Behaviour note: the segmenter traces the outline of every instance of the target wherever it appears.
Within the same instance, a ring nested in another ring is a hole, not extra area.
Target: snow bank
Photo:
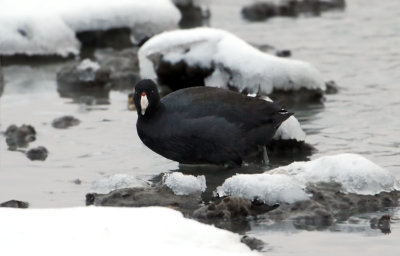
[[[252,200],[256,198],[265,202],[266,203],[271,205],[277,203],[291,203],[303,200],[307,200],[309,196],[304,192],[301,186],[294,181],[289,176],[277,174],[273,175],[266,173],[261,174],[238,174],[227,179],[223,184],[217,188],[217,194],[220,196],[237,196]]]
[[[138,179],[137,177],[125,174],[116,174],[112,175],[106,176],[96,181],[93,181],[91,185],[91,192],[100,193],[105,194],[117,189],[136,187],[144,187],[148,186],[148,182]]]
[[[400,184],[391,173],[367,159],[357,154],[339,154],[337,155],[321,157],[312,161],[306,162],[295,162],[289,165],[272,170],[270,173],[275,174],[287,174],[300,184],[305,185],[308,183],[327,182],[336,182],[341,184],[345,193],[354,193],[362,195],[373,195],[385,191],[387,192],[395,190],[400,190]]]
[[[180,13],[170,0],[117,0],[113,1],[103,0],[38,0],[34,1],[28,0],[2,0],[0,14],[0,55],[22,54],[33,55],[44,55],[57,54],[63,56],[70,54],[78,54],[80,45],[75,36],[76,32],[95,30],[105,30],[115,28],[127,27],[133,29],[143,27],[154,34],[169,29],[175,28],[180,19]]]
[[[83,207],[81,208],[49,209],[20,209],[0,208],[0,224],[1,228],[0,237],[2,244],[1,250],[4,255],[12,256],[17,255],[67,256],[74,255],[94,255],[98,256],[107,255],[189,255],[239,255],[261,255],[252,251],[245,245],[241,243],[239,235],[191,220],[184,218],[179,212],[166,208],[154,207],[140,208]]]
[[[165,174],[164,179],[164,184],[170,188],[176,195],[186,195],[204,192],[206,188],[206,180],[204,175],[198,176],[197,177],[192,175],[185,175],[179,172],[172,172],[174,173],[169,173]]]
[[[389,192],[395,190],[400,190],[400,184],[391,173],[363,157],[356,154],[338,154],[340,155],[327,156],[306,162],[295,162],[287,166],[277,168],[262,174],[239,174],[227,179],[217,190],[219,196],[233,195],[243,197],[250,199],[258,198],[270,204],[277,203],[293,203],[293,202],[307,199],[308,197],[304,190],[308,184],[312,183],[327,182],[335,182],[341,184],[343,193],[353,193],[361,195],[373,195],[383,192]]]
[[[325,89],[325,85],[318,70],[308,63],[301,61],[282,58],[264,53],[258,50],[232,34],[222,30],[210,28],[194,28],[196,29],[181,30],[166,32],[153,37],[144,44],[139,51],[140,70],[142,78],[156,79],[157,77],[154,67],[158,64],[153,62],[161,61],[153,57],[161,54],[162,60],[173,64],[183,61],[192,67],[198,67],[206,69],[214,68],[213,72],[209,76],[205,78],[205,85],[209,86],[226,88],[230,86],[236,87],[239,92],[245,90],[249,93],[257,93],[261,95],[271,94],[274,90],[297,90],[301,88],[306,88],[312,90]]]

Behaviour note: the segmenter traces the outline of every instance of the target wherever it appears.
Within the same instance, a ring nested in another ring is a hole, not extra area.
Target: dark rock
[[[134,93],[130,93],[128,96],[128,110],[132,110],[130,111],[136,110],[136,107],[134,103]]]
[[[360,195],[352,193],[341,193],[342,186],[337,183],[320,183],[316,184],[309,184],[305,190],[313,196],[309,200],[301,201],[291,204],[283,204],[278,208],[263,215],[264,219],[278,221],[291,220],[296,228],[300,229],[313,230],[325,229],[337,222],[347,221],[350,217],[358,214],[374,212],[387,207],[394,207],[399,205],[400,191],[382,192],[376,195]]]
[[[139,188],[128,188],[115,190],[107,194],[90,193],[86,195],[86,205],[107,206],[132,207],[162,206],[172,208],[181,211],[186,216],[190,215],[193,211],[201,206],[201,199],[200,195],[175,195],[172,190],[164,186],[155,186],[157,187]]]
[[[19,127],[15,125],[10,125],[7,129],[5,133],[6,138],[6,142],[9,148],[9,150],[17,150],[17,148],[23,148],[27,147],[29,143],[36,140],[36,132],[33,126],[25,124]]]
[[[64,66],[57,74],[57,88],[60,95],[62,97],[77,99],[83,96],[90,96],[101,99],[108,99],[110,78],[111,71],[107,68],[100,67],[100,65],[85,58],[81,63],[74,63]]]
[[[2,96],[4,89],[4,78],[1,66],[0,67],[0,96]]]
[[[115,29],[103,30],[83,31],[76,34],[78,40],[82,43],[82,47],[92,47],[90,48],[99,47],[112,47],[118,49],[126,48],[133,45],[131,39],[131,29],[127,28],[113,28]]]
[[[240,241],[245,244],[252,250],[260,251],[260,252],[264,251],[266,244],[266,243],[259,239],[245,235],[245,236],[242,237]]]
[[[301,105],[305,103],[314,103],[318,104],[323,103],[325,99],[324,95],[324,91],[319,89],[313,90],[307,89],[303,87],[297,90],[280,90],[274,89],[274,90],[271,95],[269,95],[272,100],[277,102],[282,105],[287,107],[292,106],[297,106]]]
[[[322,0],[306,0],[300,1],[292,0],[290,1],[280,1],[279,3],[260,1],[243,7],[241,13],[244,18],[250,21],[262,21],[272,17],[279,16],[284,16],[295,17],[301,14],[306,14],[316,16],[320,15],[321,12],[336,9],[340,10],[345,8],[345,0],[332,0],[328,1]]]
[[[328,94],[334,94],[338,93],[339,89],[339,88],[335,81],[331,80],[332,81],[328,81],[324,84],[326,84],[326,88],[325,93]]]
[[[72,116],[64,116],[57,118],[52,121],[52,125],[54,128],[61,129],[65,129],[70,127],[79,125],[80,124],[80,120]]]
[[[298,141],[294,139],[289,139],[285,140],[281,139],[277,140],[273,139],[275,140],[271,140],[267,146],[268,157],[270,158],[272,165],[275,162],[279,163],[284,162],[290,160],[290,162],[297,161],[303,161],[307,160],[311,155],[317,151],[316,148],[309,144],[304,141]]]
[[[81,185],[82,183],[83,182],[79,179],[75,179],[74,181],[73,179],[73,183],[77,185]]]
[[[176,6],[180,11],[182,16],[179,25],[182,28],[191,28],[198,27],[202,26],[206,24],[210,16],[210,11],[207,9],[203,10],[203,8],[194,4],[193,1],[179,1],[174,0]]]
[[[390,224],[391,216],[389,215],[384,215],[380,218],[372,218],[370,221],[370,227],[373,229],[380,229],[382,233],[386,234],[390,234],[391,233]]]
[[[291,51],[289,50],[280,50],[276,51],[276,56],[281,57],[290,57],[291,55]]]
[[[109,68],[111,72],[110,77],[110,81],[111,89],[120,90],[133,90],[134,86],[140,79],[139,70],[139,66],[137,53],[138,49],[135,47],[122,50],[104,49],[96,50],[94,55],[100,66]]]
[[[27,208],[29,207],[29,203],[27,202],[20,201],[16,200],[9,200],[11,201],[7,201],[0,204],[0,207],[18,208]]]
[[[26,152],[26,156],[31,160],[39,160],[43,161],[47,158],[48,154],[48,150],[44,147],[42,146],[38,146],[40,147],[30,149],[30,150]]]

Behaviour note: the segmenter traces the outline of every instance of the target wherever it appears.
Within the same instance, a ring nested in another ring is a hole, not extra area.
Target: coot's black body
[[[276,104],[260,99],[246,96],[236,92],[217,88],[205,87],[193,87],[179,90],[169,94],[160,100],[157,88],[152,80],[142,80],[136,85],[134,99],[138,114],[137,127],[138,135],[145,145],[160,155],[184,164],[240,164],[248,156],[264,147],[272,138],[280,124],[292,115]]]

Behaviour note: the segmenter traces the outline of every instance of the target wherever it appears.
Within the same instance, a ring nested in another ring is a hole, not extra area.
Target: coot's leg
[[[265,165],[269,165],[270,161],[269,163],[269,158],[267,152],[266,146],[263,146],[263,162]]]

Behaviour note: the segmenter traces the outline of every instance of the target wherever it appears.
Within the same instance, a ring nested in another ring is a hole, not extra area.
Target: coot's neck
[[[138,114],[138,120],[144,121],[148,121],[152,120],[158,116],[162,111],[164,107],[162,103],[160,101],[156,103],[158,104],[153,104],[148,107],[145,112],[145,115],[142,115],[139,111]]]

